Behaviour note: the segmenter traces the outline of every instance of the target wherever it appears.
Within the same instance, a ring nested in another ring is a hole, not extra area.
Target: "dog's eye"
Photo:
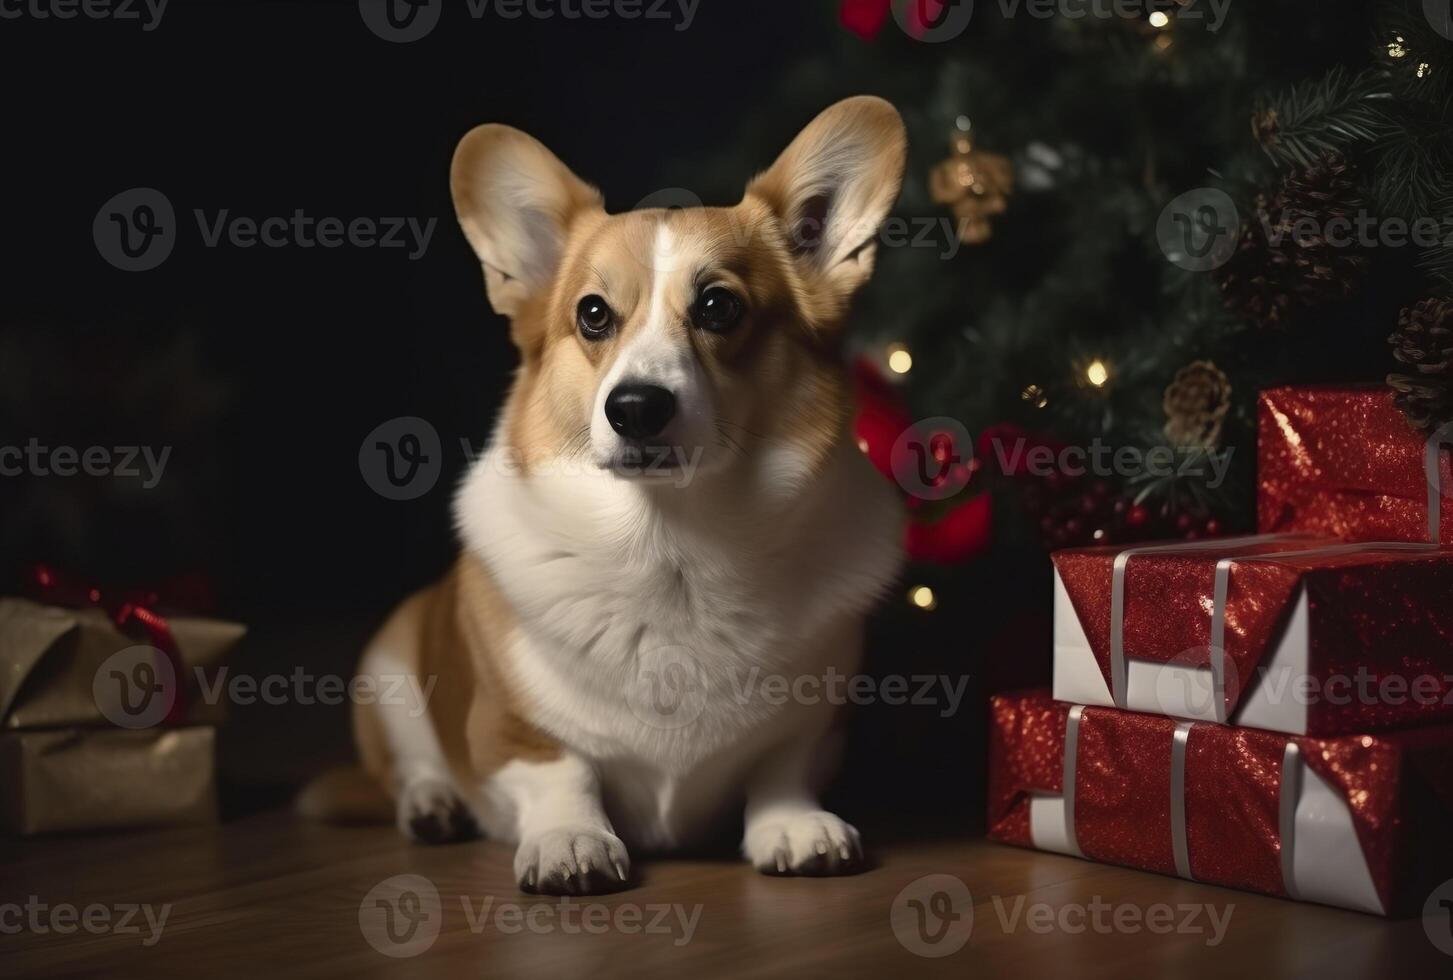
[[[604,299],[597,295],[590,295],[581,299],[577,307],[577,321],[579,330],[587,339],[596,340],[603,338],[614,324],[614,313]]]
[[[719,286],[708,288],[701,293],[692,310],[692,319],[696,326],[702,329],[720,332],[730,329],[740,318],[742,311],[741,301],[728,289]]]

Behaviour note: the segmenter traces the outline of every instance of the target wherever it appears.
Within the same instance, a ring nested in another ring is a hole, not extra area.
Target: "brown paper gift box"
[[[213,727],[201,727],[137,730],[76,728],[7,732],[0,736],[0,783],[6,788],[0,814],[7,831],[24,835],[207,823],[215,821],[217,813]]]
[[[138,640],[120,631],[101,608],[76,609],[48,606],[18,598],[0,598],[0,729],[32,729],[71,726],[109,726],[93,696],[93,681],[100,666],[116,652],[140,645]],[[245,635],[244,625],[206,618],[177,616],[167,619],[183,663],[183,693],[187,724],[219,724],[225,716],[225,705],[220,701],[209,704],[203,701],[196,671],[214,671]]]
[[[0,828],[23,835],[203,823],[216,820],[215,728],[226,712],[222,702],[205,703],[197,673],[216,670],[246,632],[240,624],[195,617],[168,617],[168,624],[181,661],[180,690],[185,710],[181,726],[122,728],[109,721],[95,700],[98,671],[114,653],[146,645],[118,629],[103,609],[53,607],[17,598],[0,598]]]

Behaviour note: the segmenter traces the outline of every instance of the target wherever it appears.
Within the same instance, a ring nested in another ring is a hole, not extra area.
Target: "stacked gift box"
[[[244,636],[242,625],[199,617],[164,617],[142,602],[123,602],[103,607],[99,591],[91,591],[75,606],[0,597],[0,829],[20,835],[103,830],[209,822],[216,818],[215,731],[224,707],[201,698],[202,681]]]
[[[1430,890],[1453,873],[1453,630],[1453,480],[1446,443],[1408,426],[1385,389],[1324,386],[1267,390],[1259,400],[1258,535],[1137,546],[1072,549],[1054,554],[1054,690],[996,697],[992,706],[990,836],[1005,842],[1291,898],[1383,914],[1416,911]]]

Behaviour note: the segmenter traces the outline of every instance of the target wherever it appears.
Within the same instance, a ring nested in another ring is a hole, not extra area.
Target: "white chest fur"
[[[647,844],[670,844],[692,835],[732,790],[744,767],[773,742],[822,725],[820,706],[768,702],[755,695],[764,677],[856,669],[861,618],[895,576],[900,560],[900,516],[892,491],[850,447],[834,457],[814,484],[790,501],[752,492],[750,473],[733,486],[648,487],[589,470],[523,478],[502,465],[493,449],[482,457],[461,490],[456,510],[466,542],[487,564],[515,613],[519,629],[509,649],[501,652],[531,722],[595,763],[610,803],[629,812],[629,823]]]

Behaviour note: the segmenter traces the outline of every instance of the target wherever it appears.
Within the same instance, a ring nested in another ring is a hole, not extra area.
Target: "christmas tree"
[[[910,130],[910,166],[897,213],[880,236],[877,271],[855,317],[853,339],[868,393],[860,441],[872,457],[890,452],[892,391],[913,418],[953,419],[975,444],[945,450],[969,468],[963,489],[945,499],[916,499],[918,556],[947,563],[994,549],[999,559],[1038,568],[1045,548],[1227,533],[1253,526],[1255,395],[1266,386],[1318,381],[1370,381],[1395,387],[1411,423],[1427,428],[1453,417],[1453,313],[1453,31],[1446,5],[1420,0],[1317,4],[1280,0],[1244,5],[1175,0],[1139,3],[904,0],[840,0],[826,51],[793,67],[770,114],[734,143],[739,151],[692,163],[722,179],[771,159],[772,147],[821,106],[852,91],[880,94],[897,104]]]

